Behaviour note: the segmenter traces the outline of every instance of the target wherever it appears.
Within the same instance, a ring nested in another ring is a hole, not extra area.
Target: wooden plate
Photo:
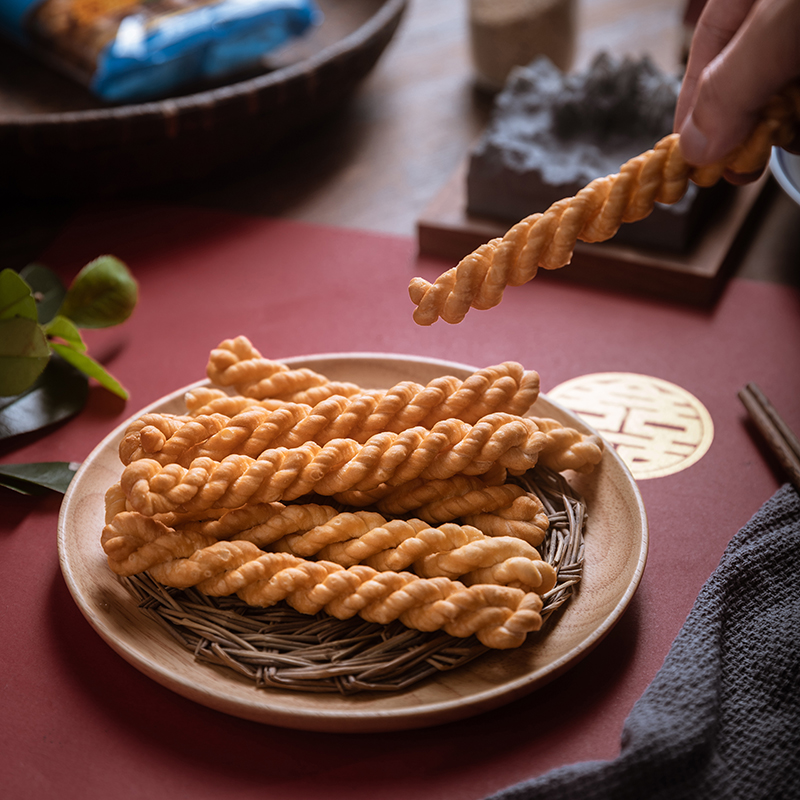
[[[770,164],[770,170],[783,190],[798,204],[800,204],[800,155],[790,153],[780,148],[773,148]]]
[[[289,134],[313,122],[341,105],[370,71],[396,31],[408,0],[317,0],[325,20],[312,35],[287,48],[265,65],[266,71],[224,86],[204,87],[162,101],[118,106],[105,106],[82,87],[6,43],[0,41],[0,186],[28,195],[74,197],[108,193],[198,179],[234,165],[250,162]]]
[[[345,696],[257,688],[233,672],[198,663],[152,620],[143,615],[109,568],[100,544],[106,489],[118,480],[122,469],[116,449],[129,420],[103,440],[80,467],[65,496],[57,528],[61,569],[73,598],[88,621],[113,649],[143,673],[185,697],[231,715],[280,726],[307,730],[349,732],[386,731],[428,726],[464,718],[505,704],[542,686],[582,658],[605,637],[626,609],[641,579],[647,552],[647,521],[640,494],[629,470],[609,446],[599,467],[589,476],[567,476],[586,499],[589,513],[585,539],[585,570],[580,590],[545,633],[531,635],[525,645],[515,650],[492,652],[462,668],[439,675],[400,693]],[[312,368],[334,380],[349,380],[368,388],[386,388],[403,379],[425,383],[445,373],[465,378],[474,368],[449,362],[400,356],[358,353],[286,359],[287,365]],[[532,410],[586,431],[590,429],[570,412],[542,396]],[[181,413],[185,389],[178,390],[134,416],[152,410]]]

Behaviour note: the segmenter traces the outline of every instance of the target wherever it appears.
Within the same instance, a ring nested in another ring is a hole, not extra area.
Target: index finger
[[[692,39],[690,53],[676,108],[674,130],[678,131],[694,103],[697,86],[704,68],[724,50],[739,29],[757,0],[708,0],[700,16]]]

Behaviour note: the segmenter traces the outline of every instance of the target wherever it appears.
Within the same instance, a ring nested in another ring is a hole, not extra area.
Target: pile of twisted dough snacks
[[[538,498],[510,479],[541,463],[554,470],[590,471],[602,458],[602,442],[552,420],[524,416],[539,395],[539,376],[512,361],[477,371],[465,380],[444,376],[424,385],[404,381],[387,390],[368,390],[263,358],[244,336],[211,350],[207,370],[210,384],[186,393],[186,415],[145,414],[128,426],[118,449],[124,466],[119,483],[108,489],[102,545],[112,571],[123,577],[145,572],[166,587],[194,588],[210,596],[235,595],[249,605],[265,607],[283,601],[304,614],[323,612],[343,620],[355,616],[386,625],[397,618],[409,628],[466,637],[474,634],[488,648],[515,648],[541,626],[542,595],[554,587],[557,574],[535,549],[547,535],[548,519]]]
[[[761,120],[746,141],[719,163],[704,167],[692,167],[682,156],[678,134],[667,135],[650,150],[631,159],[622,165],[619,173],[598,178],[591,182],[575,196],[558,201],[542,213],[534,213],[519,222],[503,235],[481,246],[431,283],[420,277],[413,278],[409,286],[409,294],[416,307],[412,318],[420,325],[431,325],[440,317],[452,325],[461,322],[470,308],[489,309],[500,304],[506,286],[519,286],[532,280],[540,267],[549,270],[561,268],[570,262],[577,241],[600,242],[613,238],[621,224],[643,219],[651,213],[655,203],[672,204],[682,199],[690,180],[702,187],[713,186],[728,171],[743,174],[760,172],[768,165],[772,146],[787,146],[793,141],[800,114],[800,85],[791,84],[763,109]]]

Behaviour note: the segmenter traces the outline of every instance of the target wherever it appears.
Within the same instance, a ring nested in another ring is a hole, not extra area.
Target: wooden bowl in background
[[[118,106],[105,105],[83,88],[7,44],[0,44],[0,189],[34,197],[81,197],[195,180],[265,152],[288,135],[314,122],[344,103],[377,62],[399,25],[408,0],[351,0],[345,3],[317,0],[325,16],[323,24],[308,38],[289,47],[262,73],[228,85],[209,87],[160,101]]]

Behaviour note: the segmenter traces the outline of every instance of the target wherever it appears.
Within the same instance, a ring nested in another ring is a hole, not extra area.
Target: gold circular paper
[[[547,396],[578,415],[591,425],[612,445],[637,479],[660,477],[682,471],[698,461],[707,451],[713,439],[713,422],[707,410],[697,398],[677,385],[651,376],[628,373],[596,373],[570,380],[547,392]]]

